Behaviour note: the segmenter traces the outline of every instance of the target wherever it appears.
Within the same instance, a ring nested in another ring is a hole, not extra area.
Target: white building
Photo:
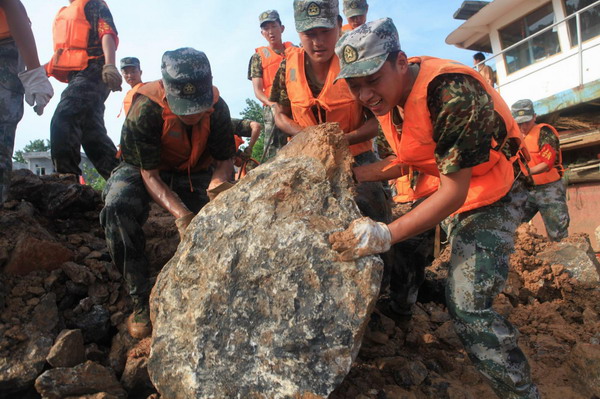
[[[22,154],[26,162],[26,169],[28,169],[38,176],[47,175],[55,172],[54,166],[52,162],[50,151],[44,151],[40,152],[26,152]],[[93,166],[84,153],[81,153],[81,161],[79,165],[80,169],[84,172],[84,176],[87,180],[88,176],[85,176],[85,170],[94,170]]]

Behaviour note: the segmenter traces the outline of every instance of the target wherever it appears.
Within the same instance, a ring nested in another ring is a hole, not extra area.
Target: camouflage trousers
[[[529,222],[539,211],[543,220],[549,239],[553,241],[559,241],[568,236],[568,227],[570,222],[570,218],[566,201],[566,190],[564,182],[561,178],[558,181],[542,185],[535,185],[528,193],[528,197],[525,206],[523,222]]]
[[[101,65],[92,64],[86,70],[78,72],[72,76],[67,87],[63,92],[59,103],[51,121],[51,154],[56,172],[65,173],[82,174],[79,164],[81,160],[80,151],[81,146],[98,172],[104,179],[108,179],[112,170],[117,166],[118,162],[116,157],[117,149],[107,133],[104,123],[104,103],[109,93],[109,89],[101,78]]]
[[[530,369],[527,359],[517,344],[518,332],[514,326],[492,309],[493,300],[503,288],[508,274],[510,253],[514,250],[514,233],[522,218],[522,208],[526,200],[526,192],[521,182],[517,181],[510,192],[494,204],[463,213],[450,217],[445,221],[452,251],[446,289],[446,297],[448,309],[453,321],[455,330],[474,365],[488,381],[493,389],[500,398],[538,398],[539,394],[536,387],[531,380]]]
[[[12,166],[12,158],[17,124],[22,118],[24,109],[23,100],[24,89],[18,76],[20,70],[19,63],[19,56],[17,48],[13,41],[9,41],[4,43],[0,44],[0,204],[4,203],[7,199],[11,176]]]
[[[123,275],[131,296],[140,298],[147,297],[151,288],[149,278],[149,263],[145,254],[145,247],[146,241],[143,230],[143,226],[148,218],[151,198],[144,185],[139,168],[123,162],[114,169],[103,192],[104,207],[100,214],[100,222],[105,232],[108,249],[115,264]],[[206,193],[212,174],[212,170],[191,175],[167,172],[161,172],[161,178],[181,199],[192,212],[196,213],[209,201]],[[194,187],[192,193],[190,183]]]
[[[272,108],[269,106],[264,106],[263,109],[264,133],[263,148],[263,153],[260,162],[264,162],[272,158],[276,155],[277,151],[287,144],[287,135],[277,127],[274,120],[274,116]]]

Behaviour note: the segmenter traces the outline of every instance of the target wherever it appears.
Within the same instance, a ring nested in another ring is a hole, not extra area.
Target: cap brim
[[[330,18],[311,18],[308,20],[304,20],[296,23],[296,28],[297,32],[304,32],[316,28],[325,28],[329,29],[333,28],[337,26],[337,19],[333,20]]]
[[[522,116],[518,116],[514,118],[515,120],[518,124],[523,123],[525,123],[530,121],[534,118],[533,117],[532,115],[524,115]]]
[[[389,54],[382,54],[384,55],[375,56],[368,59],[359,60],[349,64],[345,64],[341,69],[338,75],[335,80],[349,78],[362,77],[371,75],[375,73],[381,69],[385,62]]]
[[[138,67],[138,64],[122,64],[121,67],[121,69],[127,67],[132,67],[130,66],[137,67]]]
[[[192,98],[182,98],[167,94],[166,97],[169,107],[175,115],[183,116],[197,114],[205,111],[212,107],[213,99],[213,93],[212,89],[207,90],[205,95],[199,96]]]
[[[355,17],[356,16],[366,15],[367,14],[367,10],[355,9],[353,9],[349,11],[344,13],[344,14],[346,17],[347,18]]]
[[[277,22],[277,19],[273,18],[268,18],[270,19],[266,19],[260,22],[260,23],[261,28],[263,24],[269,22]]]

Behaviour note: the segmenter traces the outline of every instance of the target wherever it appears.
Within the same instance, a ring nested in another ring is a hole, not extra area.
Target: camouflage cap
[[[210,108],[213,102],[212,77],[209,60],[203,52],[188,47],[166,52],[163,54],[161,67],[162,79],[165,89],[167,101],[172,112],[177,115],[190,115],[200,113]]]
[[[525,123],[531,121],[534,117],[535,114],[532,100],[526,99],[522,99],[514,103],[511,107],[511,111],[514,118],[517,123]]]
[[[269,22],[273,22],[280,21],[280,17],[277,11],[275,10],[269,10],[265,11],[259,15],[259,22],[262,27],[262,23]]]
[[[383,65],[386,60],[389,53],[401,50],[397,30],[390,18],[382,18],[362,25],[355,29],[344,34],[337,43],[335,50],[340,62],[340,72],[336,79],[368,76],[377,72]]]
[[[139,68],[140,68],[140,62],[138,58],[134,57],[125,57],[120,60],[120,68],[122,69],[126,67],[133,66]]]
[[[297,32],[303,32],[315,28],[333,28],[337,26],[337,20],[339,13],[339,5],[338,0],[294,0],[294,18]]]
[[[368,10],[368,5],[366,0],[343,0],[343,12],[347,19],[356,16],[362,15],[366,15]]]

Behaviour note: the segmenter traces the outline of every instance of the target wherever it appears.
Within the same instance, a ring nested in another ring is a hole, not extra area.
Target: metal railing
[[[504,55],[508,52],[526,43],[561,24],[566,24],[568,20],[575,18],[576,22],[577,45],[578,49],[576,54],[578,58],[579,86],[583,85],[583,47],[581,29],[581,14],[597,6],[600,6],[600,0],[599,0],[581,9],[559,21],[552,24],[535,33],[508,47],[475,65],[476,67],[488,61]],[[571,54],[566,57],[560,58],[555,61],[528,73],[522,75],[497,87],[500,88],[516,81],[524,78],[543,69],[547,68],[563,61],[567,58],[574,56]],[[592,48],[600,45],[599,43],[589,47]],[[526,68],[536,63],[537,62],[533,62],[524,68]],[[563,53],[562,48],[560,53]]]

